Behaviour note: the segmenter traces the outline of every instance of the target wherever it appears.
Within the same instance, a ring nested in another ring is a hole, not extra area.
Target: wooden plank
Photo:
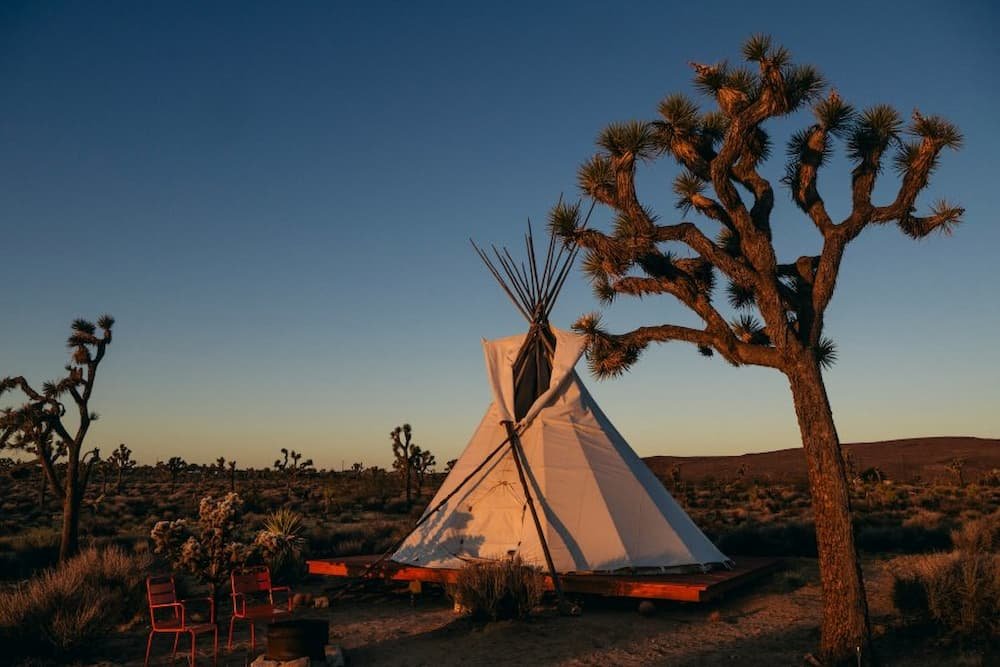
[[[606,596],[672,600],[690,602],[703,602],[714,599],[735,588],[773,572],[781,565],[779,559],[747,558],[739,561],[733,569],[701,573],[679,574],[627,575],[588,573],[560,575],[565,592]],[[385,560],[370,575],[394,581],[416,581],[441,584],[455,583],[459,570],[428,568],[404,565]],[[361,577],[377,556],[352,556],[335,559],[309,560],[309,573],[339,577]],[[551,577],[545,575],[547,590],[553,590]]]

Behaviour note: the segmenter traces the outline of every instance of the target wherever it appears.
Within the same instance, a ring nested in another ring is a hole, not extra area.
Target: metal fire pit
[[[268,626],[266,648],[266,658],[273,660],[286,661],[306,657],[312,659],[321,660],[325,658],[325,647],[329,641],[329,626],[327,621],[320,619],[296,619],[272,622]]]

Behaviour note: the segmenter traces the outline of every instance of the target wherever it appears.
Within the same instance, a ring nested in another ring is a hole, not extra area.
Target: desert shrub
[[[544,587],[544,579],[539,569],[528,565],[518,556],[496,560],[469,562],[459,570],[456,582],[451,592],[457,604],[473,617],[481,620],[520,619],[526,618],[532,609],[540,602]]]
[[[902,615],[910,620],[935,623],[948,633],[971,638],[1000,637],[1000,557],[996,548],[1000,545],[1000,512],[971,523],[954,532],[952,538],[956,548],[951,552],[893,559],[889,564],[893,577],[893,602]]]
[[[282,508],[268,515],[264,522],[264,528],[257,534],[253,546],[259,549],[261,556],[270,569],[273,576],[280,581],[296,581],[304,575],[303,549],[307,542],[302,535],[303,531],[302,519],[300,515],[286,508]]]
[[[58,559],[60,536],[58,531],[48,528],[33,528],[19,534],[0,538],[0,578],[23,579],[37,571],[54,565]]]
[[[764,524],[751,521],[738,526],[718,536],[716,543],[720,550],[728,555],[759,556],[789,556],[816,557],[817,551],[814,525],[810,522],[796,521]]]
[[[856,526],[856,544],[860,550],[871,553],[925,553],[944,550],[952,546],[950,531],[947,525],[943,523],[931,528],[916,524],[879,524],[866,522]]]
[[[66,657],[98,644],[114,627],[132,618],[142,607],[143,591],[142,582],[151,560],[147,557],[130,555],[115,546],[104,550],[89,548],[59,567],[47,570],[16,589],[0,594],[0,636],[7,651],[14,650],[16,655],[54,655]],[[3,658],[12,657],[8,652]]]

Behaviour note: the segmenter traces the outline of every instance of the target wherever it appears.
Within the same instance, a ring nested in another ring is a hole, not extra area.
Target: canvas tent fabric
[[[514,420],[516,398],[513,366],[527,335],[483,341],[487,372],[494,399],[480,425],[430,505],[427,515],[390,558],[399,563],[434,568],[458,568],[468,560],[500,558],[517,554],[528,563],[544,565],[543,546],[531,518],[510,447],[506,447],[444,503],[440,505],[508,436],[502,421],[515,422],[524,455],[525,475],[557,573],[706,569],[730,562],[704,535],[622,437],[589,394],[574,369],[584,349],[584,337],[554,328],[549,328],[555,343],[549,384],[520,420]]]

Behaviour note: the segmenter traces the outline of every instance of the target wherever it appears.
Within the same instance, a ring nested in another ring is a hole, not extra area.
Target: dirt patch
[[[429,590],[412,601],[406,590],[367,592],[334,602],[330,609],[301,611],[303,616],[329,620],[331,641],[343,647],[350,665],[394,665],[443,667],[453,665],[561,665],[565,666],[712,665],[802,665],[804,656],[817,645],[820,596],[815,560],[802,559],[789,562],[786,570],[749,589],[734,592],[730,597],[709,605],[658,602],[652,616],[638,614],[638,600],[582,599],[583,611],[579,617],[561,617],[549,611],[527,622],[473,623],[453,612],[451,602],[441,591]],[[927,666],[944,664],[987,665],[990,658],[974,652],[962,653],[953,648],[933,646],[911,637],[901,639],[886,629],[894,615],[889,594],[890,578],[876,561],[865,566],[877,641],[884,664]],[[138,666],[142,663],[146,635],[141,627],[116,637],[107,654],[127,657],[126,661],[104,660],[93,664]],[[241,629],[234,652],[220,651],[219,665],[246,665],[253,657],[249,650],[246,631]],[[154,664],[175,664],[169,659],[170,641],[162,637],[154,647]],[[330,580],[315,579],[301,589],[319,593],[329,591]],[[224,648],[229,618],[223,616],[220,625],[220,646]],[[256,654],[264,651],[260,642]]]

